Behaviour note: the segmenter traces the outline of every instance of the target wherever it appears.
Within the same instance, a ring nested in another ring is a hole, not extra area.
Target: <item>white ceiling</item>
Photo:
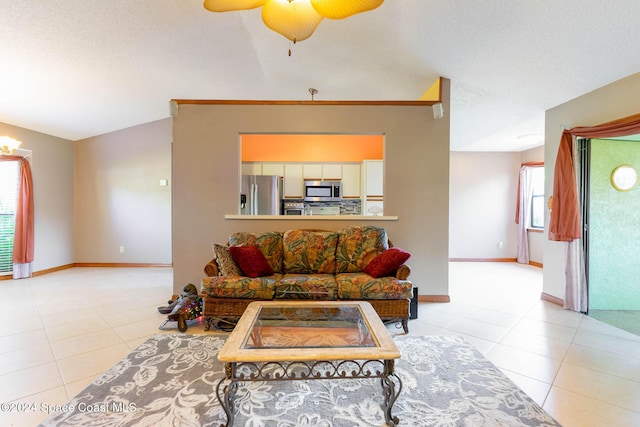
[[[310,100],[309,86],[319,90],[315,100],[417,100],[439,75],[451,79],[452,100],[451,115],[451,149],[474,151],[519,151],[543,144],[545,110],[624,77],[640,71],[639,0],[388,0],[376,10],[339,21],[324,20],[311,38],[294,46],[292,57],[287,56],[288,40],[263,26],[259,10],[214,14],[203,9],[201,0],[0,0],[0,121],[72,140],[77,140],[168,117],[170,99]]]

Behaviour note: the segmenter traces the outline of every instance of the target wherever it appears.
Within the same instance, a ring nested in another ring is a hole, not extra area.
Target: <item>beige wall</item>
[[[592,126],[640,113],[640,99],[637,95],[640,91],[640,72],[550,109],[546,112],[545,123],[545,139],[546,143],[545,156],[545,191],[547,199],[552,193],[555,161],[563,128],[570,128],[578,126]],[[564,275],[566,243],[554,242],[547,239],[544,248],[544,261],[543,292],[558,298],[565,299],[565,282]],[[544,223],[548,227],[548,212]],[[548,233],[548,228],[545,233],[545,238]]]
[[[519,170],[521,163],[527,162],[544,161],[544,148],[543,146],[521,152],[452,152],[450,160],[450,192],[449,255],[451,259],[486,260],[517,257],[517,243],[518,233],[515,221],[515,210]],[[539,263],[543,263],[543,233],[529,232],[530,261]],[[498,246],[502,241],[502,249]]]
[[[521,157],[519,152],[451,152],[450,194],[449,253],[450,258],[479,259],[515,258],[517,253],[517,226],[514,221],[517,190],[517,180]]]
[[[172,120],[169,118],[78,141],[75,145],[75,197],[74,212],[75,263],[137,263],[172,264],[171,249],[171,134]],[[168,186],[160,186],[160,179],[168,180]],[[119,252],[120,246],[124,246],[124,253]]]
[[[544,158],[545,148],[543,145],[538,147],[534,148],[521,152],[521,163],[532,162],[544,162]]]
[[[74,219],[73,206],[74,191],[73,154],[73,142],[63,139],[3,123],[0,123],[0,135],[7,135],[22,141],[21,148],[33,151],[31,165],[33,181],[34,201],[34,272],[70,264],[74,262],[73,243],[73,223]]]
[[[199,284],[203,274],[203,265],[212,258],[211,242],[224,243],[232,232],[240,230],[248,231],[283,230],[294,228],[319,228],[336,230],[348,225],[369,223],[386,227],[394,244],[411,252],[412,279],[419,287],[420,295],[448,295],[449,123],[449,82],[445,80],[443,89],[445,118],[435,120],[430,106],[336,106],[314,105],[191,105],[181,104],[174,122],[173,174],[174,178],[173,215],[174,292],[179,292],[186,283]],[[398,215],[399,221],[391,221],[251,220],[225,220],[224,215],[237,213],[239,170],[239,136],[243,132],[288,132],[385,133],[385,215]]]

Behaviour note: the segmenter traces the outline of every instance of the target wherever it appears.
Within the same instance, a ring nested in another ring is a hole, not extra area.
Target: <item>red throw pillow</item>
[[[364,267],[364,272],[375,278],[390,276],[394,274],[398,268],[410,258],[411,254],[396,247],[392,247],[380,253]]]
[[[229,248],[232,257],[246,277],[255,278],[265,276],[269,276],[275,274],[265,257],[258,247],[254,246],[233,246]]]

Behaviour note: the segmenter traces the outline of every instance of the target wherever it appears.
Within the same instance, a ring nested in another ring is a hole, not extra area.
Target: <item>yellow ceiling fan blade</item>
[[[215,12],[221,12],[243,10],[253,9],[264,5],[267,0],[204,0],[204,8],[210,11]]]
[[[381,5],[385,0],[310,0],[313,7],[318,13],[326,18],[335,19],[341,19],[346,18],[355,14],[375,9]]]

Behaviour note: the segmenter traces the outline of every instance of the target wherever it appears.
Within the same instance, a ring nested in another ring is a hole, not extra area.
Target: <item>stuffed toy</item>
[[[201,316],[203,303],[202,299],[198,294],[197,288],[192,284],[188,284],[183,288],[183,292],[177,297],[175,301],[168,301],[169,305],[162,307],[158,307],[158,311],[162,314],[167,314],[167,320],[160,326],[160,330],[169,321],[178,321],[178,330],[185,333],[188,328],[186,321],[195,319]]]

